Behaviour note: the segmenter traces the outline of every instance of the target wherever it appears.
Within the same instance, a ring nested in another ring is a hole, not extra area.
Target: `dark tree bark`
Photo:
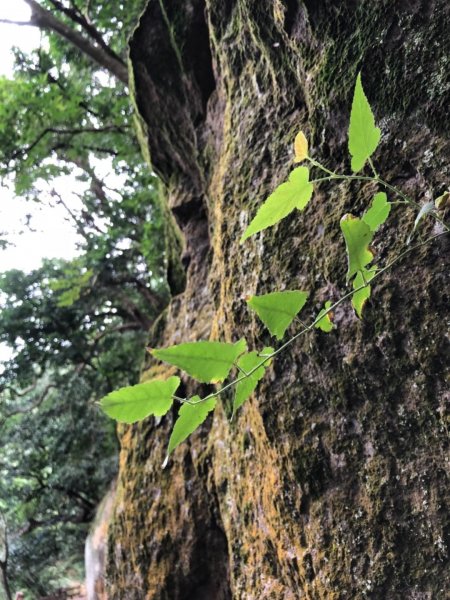
[[[447,313],[446,270],[447,238],[413,253],[377,282],[361,322],[347,304],[336,311],[334,333],[310,332],[278,358],[258,390],[231,424],[227,418],[230,399],[227,395],[205,426],[175,452],[167,470],[160,470],[175,414],[121,429],[121,465],[115,515],[110,527],[108,574],[111,599],[357,599],[444,599],[449,588],[446,506],[448,434],[445,424],[444,370],[447,362],[443,325]],[[167,201],[183,234],[187,282],[184,292],[174,298],[152,332],[151,346],[201,339],[246,340],[260,347],[272,341],[245,307],[245,296],[286,288],[311,291],[305,319],[316,313],[326,299],[337,299],[349,289],[345,281],[346,257],[338,220],[345,212],[361,213],[375,189],[348,184],[320,186],[308,207],[240,247],[238,239],[260,203],[285,178],[292,164],[291,144],[297,130],[305,130],[311,142],[311,154],[340,170],[349,170],[346,135],[353,86],[359,69],[383,136],[375,161],[385,178],[421,202],[444,191],[449,181],[448,61],[450,44],[447,27],[450,9],[447,1],[273,0],[151,0],[131,41],[132,76],[144,150],[167,185]],[[397,254],[413,225],[414,213],[396,208],[376,241],[377,260],[382,264]],[[161,372],[161,366],[149,362],[146,377]],[[433,225],[429,219],[423,227],[430,234]],[[185,380],[187,393],[195,387]]]

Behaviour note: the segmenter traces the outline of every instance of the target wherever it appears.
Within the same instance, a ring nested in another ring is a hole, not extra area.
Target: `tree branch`
[[[121,59],[111,55],[111,50],[107,51],[101,46],[97,46],[78,32],[56,18],[49,10],[45,9],[35,0],[23,0],[32,8],[32,15],[29,23],[20,23],[23,24],[32,25],[42,29],[46,29],[50,30],[64,38],[95,63],[106,70],[124,84],[128,86],[128,73],[127,68]]]
[[[88,158],[79,157],[71,158],[71,162],[88,175],[91,179],[90,188],[91,191],[98,200],[104,212],[107,212],[110,203],[107,196],[105,192],[105,185],[103,181],[96,175],[95,171],[91,166]]]
[[[48,392],[52,389],[56,389],[56,385],[51,383],[45,387],[43,391],[36,400],[27,406],[19,407],[7,413],[0,421],[0,429],[3,427],[7,420],[11,418],[20,414],[26,414],[39,407],[43,403],[47,396]]]
[[[105,154],[109,156],[117,157],[120,154],[116,151],[98,146],[94,146],[82,144],[78,146],[78,149],[82,149],[98,153]],[[59,143],[52,147],[50,151],[57,151],[61,149],[69,150],[75,147],[68,143]]]
[[[123,331],[134,330],[139,329],[143,330],[142,325],[136,322],[128,323],[121,324],[111,328],[105,330],[98,333],[94,339],[93,344],[95,345],[104,337],[113,333]]]
[[[0,20],[0,24],[6,24],[18,26],[37,26],[31,21],[19,21],[1,18]]]
[[[84,210],[81,211],[82,220],[70,209],[70,208],[65,202],[60,194],[54,189],[51,189],[50,195],[57,198],[57,204],[61,205],[65,210],[73,221],[76,227],[77,233],[83,237],[87,241],[89,241],[89,234],[85,230],[85,225],[94,229],[103,236],[105,233],[102,229],[97,226],[91,214]],[[76,194],[82,201],[84,199],[78,194]]]
[[[120,62],[125,66],[125,64],[119,55],[117,54],[107,45],[99,31],[91,24],[76,6],[73,2],[72,5],[75,7],[71,9],[65,7],[59,0],[50,0],[51,4],[59,11],[66,15],[72,21],[80,25],[93,40],[108,54],[114,59]]]
[[[46,520],[38,520],[33,518],[29,519],[28,524],[20,531],[20,535],[26,535],[39,528],[45,527],[49,527],[63,523],[81,524],[91,522],[93,510],[82,509],[81,512],[75,515],[59,515]]]
[[[111,125],[97,128],[93,127],[79,128],[71,128],[63,129],[52,127],[48,127],[43,130],[32,143],[27,146],[28,147],[18,149],[11,155],[10,160],[15,160],[21,155],[28,154],[49,134],[53,133],[59,135],[68,135],[72,136],[84,134],[101,133],[115,131],[119,133],[125,133],[124,128],[117,126]]]
[[[0,390],[1,392],[8,391],[14,396],[22,397],[28,394],[33,391],[36,387],[37,385],[37,381],[35,381],[35,382],[23,390],[18,390],[11,386],[6,385]]]

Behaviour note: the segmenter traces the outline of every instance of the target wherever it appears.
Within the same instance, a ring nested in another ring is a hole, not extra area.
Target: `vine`
[[[349,298],[357,315],[361,319],[363,308],[370,296],[373,282],[408,254],[449,232],[449,227],[441,216],[450,204],[450,193],[446,192],[434,201],[421,205],[381,178],[377,172],[371,158],[379,144],[381,133],[375,122],[372,111],[364,92],[359,74],[356,81],[350,117],[348,146],[351,158],[352,175],[336,173],[309,156],[307,139],[303,132],[298,133],[294,141],[295,163],[308,162],[310,166],[298,166],[292,170],[287,181],[278,186],[261,206],[241,237],[241,243],[250,237],[276,224],[295,210],[303,211],[311,199],[315,184],[333,180],[358,181],[379,185],[383,190],[375,194],[368,209],[360,218],[348,213],[341,218],[340,225],[347,251],[347,280],[353,288],[335,302],[328,301],[308,326],[297,317],[308,300],[308,292],[300,290],[280,291],[247,298],[248,308],[255,312],[276,340],[283,340],[286,331],[295,320],[301,324],[301,329],[275,349],[271,347],[249,351],[245,339],[232,343],[209,341],[190,342],[159,349],[149,349],[153,357],[176,367],[201,383],[222,384],[234,369],[237,374],[232,380],[202,399],[198,395],[186,399],[175,394],[180,384],[180,377],[172,376],[165,380],[155,380],[114,391],[103,398],[100,404],[105,413],[120,422],[133,423],[149,416],[164,416],[176,400],[181,406],[170,437],[164,467],[172,451],[188,437],[207,417],[215,408],[218,396],[227,390],[235,388],[232,418],[238,409],[253,393],[272,360],[300,337],[315,328],[329,333],[335,326],[332,320],[333,311]],[[401,252],[383,267],[373,264],[374,254],[370,246],[376,232],[389,216],[392,205],[405,205],[418,211],[413,228]],[[442,231],[411,246],[411,242],[422,219],[429,214],[441,225]],[[310,168],[317,169],[325,174],[310,181]],[[367,164],[373,175],[357,175]],[[394,200],[389,203],[387,193],[392,194]]]

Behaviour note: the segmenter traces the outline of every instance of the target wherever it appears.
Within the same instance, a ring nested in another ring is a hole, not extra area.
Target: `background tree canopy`
[[[0,436],[0,511],[6,520],[7,558],[0,561],[5,596],[22,587],[33,598],[50,592],[78,574],[82,562],[84,539],[96,505],[115,474],[117,449],[113,424],[101,414],[94,402],[114,388],[137,382],[147,328],[168,301],[164,236],[157,180],[143,163],[133,129],[132,112],[127,90],[126,41],[145,3],[141,0],[124,2],[27,0],[32,10],[30,23],[42,29],[40,48],[28,55],[16,50],[14,78],[0,78],[0,172],[4,183],[14,186],[15,192],[35,203],[62,206],[80,237],[79,255],[71,261],[49,260],[29,274],[16,270],[0,274],[0,339],[12,351],[0,374]],[[68,199],[67,180],[60,177],[71,175],[78,201]]]

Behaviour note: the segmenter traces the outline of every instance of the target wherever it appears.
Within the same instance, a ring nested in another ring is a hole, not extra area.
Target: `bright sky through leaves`
[[[65,220],[66,215],[63,207],[50,207],[27,202],[23,199],[15,197],[12,190],[2,185],[0,189],[0,232],[8,232],[8,238],[14,245],[0,252],[0,272],[15,268],[28,271],[38,267],[44,257],[55,257],[69,259],[75,255],[77,238],[72,225]],[[0,76],[12,77],[14,60],[11,47],[16,46],[28,53],[40,45],[40,33],[37,28],[0,24]],[[1,0],[0,5],[0,18],[21,21],[29,20],[30,8],[20,0]],[[74,183],[70,177],[60,181],[59,191],[74,189]],[[26,226],[28,219],[27,215],[31,215],[31,224],[34,231],[29,231]],[[2,356],[0,348],[0,361]]]
[[[72,226],[65,219],[64,210],[60,207],[54,208],[39,206],[16,197],[10,188],[4,186],[5,182],[1,182],[0,193],[0,231],[9,233],[8,240],[15,244],[0,252],[0,272],[15,268],[28,271],[38,267],[44,257],[53,257],[70,258],[75,255],[77,237]],[[39,46],[41,36],[37,28],[0,24],[0,76],[12,77],[14,61],[12,50],[14,46],[28,53]],[[29,20],[30,8],[20,0],[1,0],[0,5],[0,18],[21,21]],[[10,357],[10,349],[0,344],[0,363]],[[32,215],[32,224],[34,232],[28,231],[25,225],[28,213]],[[68,180],[65,184],[69,189],[73,189],[73,183]]]
[[[20,47],[24,51],[30,51],[39,45],[40,35],[37,28],[29,27],[21,27],[4,24],[0,24],[0,75],[12,76],[14,59],[11,49],[14,46]],[[3,0],[0,3],[0,18],[18,21],[28,21],[30,14],[30,9],[25,3],[20,0]]]

